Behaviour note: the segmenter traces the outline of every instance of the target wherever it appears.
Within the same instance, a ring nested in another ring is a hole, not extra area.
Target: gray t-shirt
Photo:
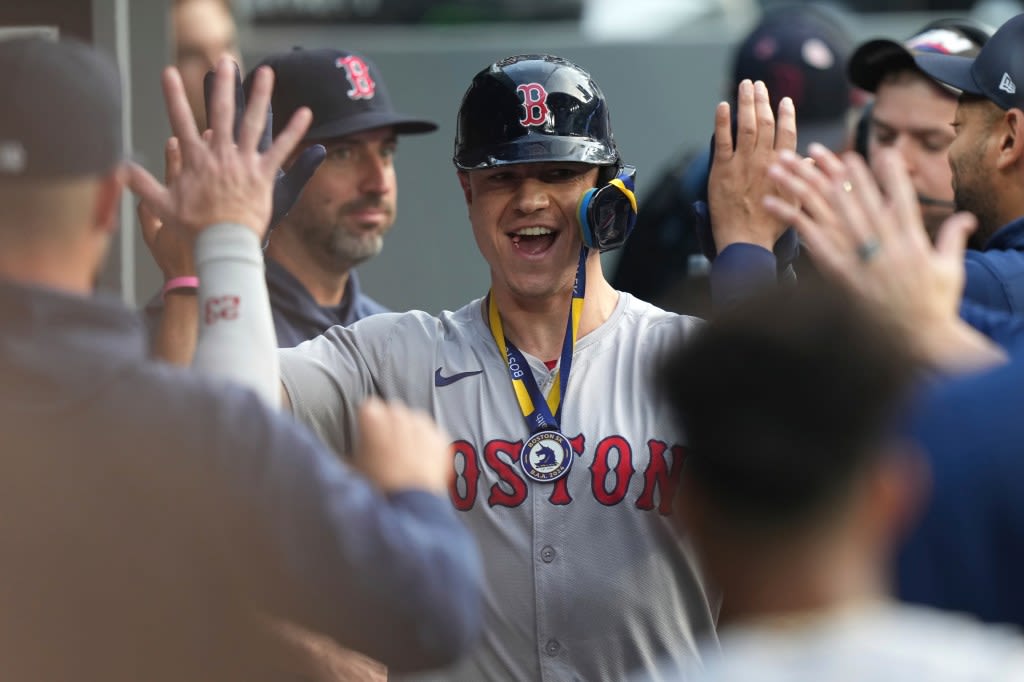
[[[686,442],[667,409],[655,397],[653,374],[663,351],[693,332],[698,321],[663,311],[623,293],[609,320],[577,342],[562,413],[562,431],[573,443],[577,459],[566,477],[552,484],[528,480],[518,465],[521,445],[530,435],[515,397],[506,364],[485,322],[481,300],[436,317],[421,312],[375,315],[346,328],[335,328],[297,348],[281,351],[282,376],[296,414],[339,452],[348,452],[354,432],[353,409],[371,393],[428,411],[454,437],[456,475],[451,498],[482,547],[488,590],[483,641],[461,665],[420,679],[483,680],[620,681],[634,668],[651,669],[663,657],[682,662],[696,657],[696,638],[712,634],[716,600],[708,594],[687,543],[675,534],[669,515]],[[539,359],[527,357],[534,376],[545,395],[555,375]]]
[[[721,629],[719,642],[711,643],[705,655],[702,668],[694,666],[682,670],[669,663],[656,675],[631,677],[631,682],[822,682],[869,682],[884,681],[945,682],[1024,682],[1024,642],[1019,633],[1007,627],[984,624],[954,613],[893,603],[864,604],[801,618],[762,619]]]

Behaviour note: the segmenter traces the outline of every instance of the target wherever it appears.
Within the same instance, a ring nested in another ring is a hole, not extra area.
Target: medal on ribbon
[[[571,442],[561,431],[560,425],[562,398],[566,391],[572,363],[572,354],[577,337],[585,290],[585,268],[587,248],[582,246],[580,255],[557,375],[546,398],[542,395],[525,356],[505,336],[494,296],[488,296],[489,323],[495,342],[505,358],[517,400],[530,434],[520,452],[519,463],[525,475],[532,480],[543,483],[556,481],[568,473],[574,458]]]

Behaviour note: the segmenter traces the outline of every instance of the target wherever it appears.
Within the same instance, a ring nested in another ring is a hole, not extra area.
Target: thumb
[[[966,212],[958,212],[946,219],[940,228],[936,240],[936,249],[943,259],[962,263],[968,237],[975,230],[977,223],[975,216]]]

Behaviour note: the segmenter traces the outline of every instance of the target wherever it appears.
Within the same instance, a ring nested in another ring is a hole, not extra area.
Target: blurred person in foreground
[[[787,153],[770,173],[793,199],[769,198],[765,203],[776,216],[795,225],[812,249],[820,268],[865,299],[901,329],[917,354],[934,368],[933,376],[914,404],[903,430],[924,451],[933,474],[931,496],[923,517],[899,550],[896,593],[907,600],[975,615],[987,621],[1024,625],[1024,595],[1018,587],[1024,568],[1024,510],[1019,503],[1018,482],[1024,474],[1024,464],[1019,456],[1024,428],[1019,412],[1024,396],[1024,317],[960,302],[965,277],[964,243],[976,220],[967,213],[954,214],[939,231],[933,248],[922,226],[915,189],[894,150],[882,150],[879,161],[884,194],[879,191],[864,164],[856,157],[840,159],[822,149],[813,149],[814,167]],[[1009,363],[993,344],[958,316],[958,310],[1009,351]]]
[[[819,680],[823,679],[1024,680],[1024,641],[1015,635],[936,610],[902,605],[887,596],[892,557],[920,505],[926,486],[926,468],[920,454],[892,432],[895,417],[919,381],[923,365],[898,328],[863,302],[836,287],[798,287],[755,298],[716,318],[696,339],[675,351],[660,376],[661,387],[690,438],[677,509],[678,523],[689,530],[712,582],[724,592],[718,630],[721,647],[711,646],[698,680]]]
[[[0,428],[6,438],[0,483],[0,543],[0,659],[4,679],[57,682],[204,681],[280,680],[292,665],[266,620],[281,617],[320,631],[397,669],[418,670],[451,663],[472,643],[480,624],[481,570],[475,546],[446,501],[448,439],[425,418],[398,406],[371,402],[360,415],[362,441],[354,453],[364,478],[334,457],[312,436],[247,390],[147,361],[138,316],[118,302],[94,294],[94,282],[107,252],[125,179],[145,172],[123,161],[120,84],[115,65],[96,50],[77,42],[23,39],[0,42],[0,66],[17,98],[0,110],[0,233],[0,371],[4,377]],[[268,222],[274,173],[310,121],[308,111],[300,111],[265,154],[255,150],[272,83],[271,73],[259,75],[237,146],[231,138],[230,68],[225,61],[219,73],[209,146],[200,139],[175,68],[165,72],[164,90],[172,104],[172,126],[181,141],[183,170],[171,201],[199,232],[223,222]],[[448,595],[448,580],[459,583],[458,593]]]

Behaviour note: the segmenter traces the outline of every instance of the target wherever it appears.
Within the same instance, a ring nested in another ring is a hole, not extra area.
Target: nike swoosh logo
[[[436,387],[440,387],[447,386],[465,378],[476,375],[481,374],[482,370],[463,372],[448,376],[443,376],[440,367],[435,370],[434,380]]]

